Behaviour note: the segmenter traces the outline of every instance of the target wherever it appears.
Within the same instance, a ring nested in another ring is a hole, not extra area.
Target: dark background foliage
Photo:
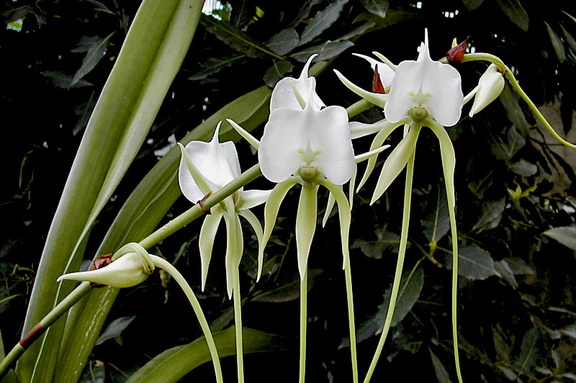
[[[508,0],[427,1],[287,1],[235,0],[202,21],[183,66],[137,159],[94,229],[93,238],[100,239],[129,193],[159,158],[172,135],[177,140],[229,101],[264,84],[271,86],[284,75],[298,75],[307,56],[315,51],[332,64],[318,79],[318,92],[326,103],[347,106],[358,100],[330,71],[335,68],[366,89],[373,79],[365,62],[349,54],[379,51],[395,62],[415,58],[426,27],[429,31],[432,58],[444,56],[453,38],[469,40],[471,49],[498,55],[512,68],[526,92],[560,132],[574,138],[576,42],[576,12],[570,0],[543,3]],[[574,207],[575,154],[553,142],[523,103],[508,87],[498,101],[470,120],[466,105],[460,124],[449,129],[457,154],[456,186],[461,260],[459,299],[459,326],[464,378],[468,382],[576,382],[575,222]],[[0,281],[0,320],[4,344],[9,347],[18,341],[30,289],[46,235],[86,122],[121,46],[140,1],[17,1],[4,1],[1,12],[8,28],[0,28],[0,89],[2,182],[0,186]],[[389,378],[413,381],[455,382],[450,329],[450,245],[438,147],[434,135],[424,132],[417,148],[416,171],[404,293],[399,304],[404,318],[394,327],[373,381]],[[244,325],[283,336],[282,352],[247,356],[247,381],[294,382],[297,372],[298,292],[292,212],[298,200],[291,195],[284,203],[280,221],[267,250],[266,274],[255,284],[255,240],[248,237],[243,265]],[[164,349],[192,341],[200,335],[195,320],[179,291],[156,275],[141,286],[122,292],[108,320],[117,331],[94,348],[89,371],[107,374],[109,381],[119,381]],[[351,243],[361,374],[367,369],[385,312],[386,293],[393,279],[402,205],[403,182],[401,176],[377,204],[369,206],[371,182],[355,197]],[[332,218],[324,229],[318,229],[310,258],[309,379],[315,382],[349,382],[350,374],[345,297],[337,219]],[[226,299],[220,232],[206,291],[199,295],[215,330],[230,325],[232,304]],[[198,284],[197,224],[192,224],[153,250],[175,263],[194,285]],[[471,90],[486,66],[475,63],[460,65],[465,93]],[[257,161],[244,141],[238,145],[244,169]],[[186,381],[203,381],[212,374],[208,365],[192,372]],[[383,117],[376,107],[356,118],[371,123]],[[190,203],[179,199],[170,214],[180,214]],[[357,154],[367,148],[370,140],[354,142]],[[234,376],[234,360],[224,361],[230,378]],[[254,185],[267,189],[271,185],[259,179]],[[117,319],[133,318],[125,328]],[[330,10],[334,17],[319,22]],[[310,33],[314,21],[320,34]],[[13,22],[23,19],[20,31]]]

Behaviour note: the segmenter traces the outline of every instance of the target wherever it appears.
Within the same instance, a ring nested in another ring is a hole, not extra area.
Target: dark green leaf
[[[507,263],[512,271],[515,275],[527,275],[534,274],[534,272],[522,259],[515,257],[509,257],[504,259]]]
[[[387,230],[375,230],[376,240],[372,241],[367,241],[363,239],[356,239],[350,248],[360,248],[363,254],[371,258],[377,259],[381,259],[384,252],[385,251],[390,248],[396,253],[400,239],[398,235]]]
[[[366,10],[373,14],[383,18],[386,16],[386,12],[388,9],[389,5],[389,1],[387,0],[360,0],[360,3],[363,5]]]
[[[288,302],[299,298],[300,290],[300,278],[298,277],[291,281],[280,284],[278,287],[265,291],[262,293],[255,296],[252,300],[256,302],[277,303]],[[308,272],[308,291],[312,288],[317,277],[324,271],[320,269],[310,269]]]
[[[503,279],[513,288],[517,290],[518,284],[515,277],[513,272],[508,264],[505,260],[500,261],[494,262],[494,265],[495,269],[501,277]]]
[[[446,194],[444,188],[438,188],[438,192],[435,198],[431,198],[427,211],[426,217],[421,220],[422,225],[424,228],[424,234],[430,243],[437,242],[446,235],[450,228],[448,208]]]
[[[117,338],[115,337],[121,336],[122,333],[135,318],[135,316],[131,316],[127,317],[121,317],[111,322],[100,336],[94,345],[99,345],[110,339]]]
[[[204,79],[212,75],[217,73],[221,70],[230,66],[237,61],[242,59],[246,56],[242,55],[237,55],[237,56],[217,58],[215,57],[209,57],[206,61],[199,64],[202,68],[200,71],[195,74],[188,77],[188,80],[192,80],[192,81]]]
[[[344,6],[349,0],[337,0],[331,3],[324,9],[316,13],[312,21],[306,27],[302,33],[299,46],[305,44],[311,41],[318,36],[333,24],[338,18]]]
[[[534,176],[537,172],[539,168],[535,165],[521,158],[519,161],[512,163],[508,164],[508,166],[514,173],[524,177]]]
[[[486,251],[474,245],[466,246],[460,249],[459,260],[459,275],[468,279],[475,280],[483,280],[489,277],[499,275],[495,268],[494,262],[489,253]]]
[[[558,59],[561,63],[565,61],[566,60],[566,56],[565,49],[563,43],[559,37],[556,33],[550,26],[547,22],[544,22],[547,31],[554,50]]]
[[[572,226],[568,226],[564,227],[558,227],[547,230],[543,234],[548,236],[554,239],[562,244],[567,247],[573,250],[576,250],[576,227]]]
[[[529,133],[530,124],[527,121],[525,116],[519,103],[519,97],[517,93],[511,90],[510,86],[505,86],[501,94],[498,99],[503,105],[506,110],[508,119],[512,122],[513,126],[520,131],[526,137]]]
[[[70,86],[72,86],[89,73],[98,63],[104,56],[113,33],[104,38],[97,36],[89,37],[83,36],[77,47],[71,52],[86,52],[86,55],[83,60],[80,68],[76,72],[71,82]]]
[[[522,6],[520,0],[497,0],[498,3],[503,12],[507,15],[510,20],[520,28],[525,31],[527,31],[529,26],[529,20],[528,15],[526,11]]]
[[[270,50],[277,54],[282,56],[289,53],[299,45],[300,39],[299,35],[294,29],[290,28],[291,29],[284,29],[275,35],[270,39],[266,45]]]
[[[285,75],[293,70],[293,65],[289,61],[285,60],[277,60],[279,61],[274,61],[273,65],[267,70],[263,78],[264,82],[270,87],[273,88],[279,80],[285,77]]]
[[[539,348],[539,343],[540,337],[538,329],[534,327],[526,332],[522,341],[520,352],[516,365],[523,371],[528,371],[535,366],[539,358],[540,351]]]
[[[376,25],[374,22],[370,21],[366,21],[360,25],[344,35],[335,40],[335,42],[344,41],[354,38],[354,37],[362,35],[368,30]]]
[[[429,347],[430,358],[431,357],[436,377],[439,383],[451,383],[451,381],[448,373],[446,368],[444,366],[440,360],[433,352]]]
[[[72,76],[58,71],[46,71],[42,73],[46,78],[51,80],[54,85],[60,88],[66,89],[73,88],[78,88],[92,85],[91,83],[81,79],[74,84],[72,84],[73,78]]]
[[[424,283],[424,273],[422,268],[418,267],[413,273],[410,271],[405,271],[402,276],[402,280],[397,300],[397,303],[392,322],[392,327],[401,322],[404,318],[412,309],[419,297]],[[391,287],[384,293],[384,300],[382,304],[378,306],[378,312],[359,325],[357,331],[357,341],[360,342],[372,336],[380,331],[384,324],[390,301]],[[340,346],[347,346],[350,340],[346,338]]]
[[[474,10],[477,8],[482,4],[484,0],[463,0],[464,5],[465,5],[468,10]]]
[[[355,44],[349,41],[345,41],[337,42],[327,41],[325,43],[304,49],[291,55],[294,59],[300,62],[306,62],[310,55],[314,54],[318,54],[315,60],[317,62],[327,60],[332,58],[340,54],[344,51]]]
[[[483,209],[479,219],[473,227],[473,230],[477,230],[481,231],[491,229],[497,227],[502,217],[502,214],[505,209],[506,203],[506,198],[499,199],[501,200],[486,203],[483,205]]]
[[[244,32],[240,30],[228,23],[216,19],[210,16],[202,15],[201,22],[210,33],[214,35],[220,40],[228,45],[233,49],[250,57],[257,58],[267,54],[277,58],[281,58],[271,51],[265,46],[254,40]]]
[[[203,337],[189,344],[180,346],[166,350],[152,359],[128,379],[127,383],[151,383],[160,382],[167,383],[176,382],[191,371],[205,363],[210,362],[210,353]],[[245,327],[243,329],[245,354],[281,351],[285,349],[285,341],[280,336]],[[213,334],[220,358],[235,355],[235,336],[234,325],[226,330]]]

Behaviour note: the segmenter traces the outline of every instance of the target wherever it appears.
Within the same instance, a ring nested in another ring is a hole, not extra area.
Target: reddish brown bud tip
[[[449,63],[462,63],[462,62],[464,58],[465,51],[468,45],[469,37],[468,37],[458,45],[454,46],[447,52],[446,57]]]
[[[372,92],[375,93],[384,94],[386,93],[380,78],[377,65],[375,67],[373,79],[372,84]]]
[[[91,270],[96,270],[106,266],[112,262],[112,260],[113,254],[109,254],[105,255],[100,256],[92,262]]]

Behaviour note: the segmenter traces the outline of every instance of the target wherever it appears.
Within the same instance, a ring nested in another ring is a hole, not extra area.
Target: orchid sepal
[[[296,233],[295,233],[297,248],[298,267],[301,279],[302,281],[306,274],[308,258],[317,223],[317,195],[318,185],[313,183],[305,182],[302,185],[296,217]]]
[[[198,241],[199,243],[199,250],[201,262],[201,291],[204,291],[208,273],[209,266],[212,254],[214,240],[223,215],[220,209],[213,209],[212,214],[206,216],[200,230]]]
[[[230,119],[226,119],[227,122],[231,124],[231,125],[239,135],[247,141],[254,149],[258,150],[260,142],[253,136],[247,131],[234,121]]]
[[[382,195],[403,169],[411,158],[414,152],[419,134],[423,126],[419,124],[413,124],[410,128],[407,134],[397,146],[392,151],[386,160],[381,170],[381,173],[376,186],[375,186],[372,198],[370,204],[374,204]]]
[[[295,177],[291,177],[286,180],[277,184],[272,190],[264,207],[264,230],[261,245],[259,246],[258,259],[258,264],[257,281],[259,281],[262,273],[264,254],[264,250],[270,238],[273,229],[275,225],[280,206],[286,195],[291,188],[300,182],[299,178]]]
[[[333,70],[343,84],[349,89],[357,95],[373,104],[382,108],[384,107],[388,99],[389,95],[387,94],[376,93],[370,92],[365,90],[353,83],[337,70]]]

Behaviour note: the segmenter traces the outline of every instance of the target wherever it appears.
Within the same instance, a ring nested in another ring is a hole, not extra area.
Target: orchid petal
[[[350,122],[349,125],[350,129],[351,139],[355,139],[363,137],[372,134],[376,133],[392,125],[397,126],[399,123],[392,124],[386,120],[382,120],[372,124],[363,123],[355,121]]]
[[[269,196],[264,209],[264,232],[262,241],[259,247],[258,262],[258,267],[257,282],[260,278],[262,271],[264,252],[265,247],[271,235],[272,231],[275,226],[276,220],[281,203],[290,189],[299,182],[296,177],[292,177],[278,184],[274,188]]]
[[[234,213],[223,214],[227,230],[227,245],[225,258],[227,287],[227,291],[229,299],[233,298],[234,288],[237,284],[237,280],[239,277],[239,267],[243,251],[243,238],[242,227],[238,215]]]
[[[298,263],[298,267],[301,279],[302,281],[306,275],[307,263],[313,237],[316,229],[317,211],[317,193],[318,185],[305,182],[302,186],[296,218],[296,239]]]
[[[383,108],[388,100],[389,95],[387,94],[375,93],[367,91],[354,84],[338,71],[334,69],[334,71],[343,84],[359,96],[375,105]]]
[[[279,108],[286,108],[298,110],[302,109],[295,94],[295,90],[298,92],[303,100],[311,100],[310,102],[315,110],[319,110],[324,104],[315,91],[316,78],[312,77],[308,77],[308,72],[311,62],[317,55],[312,55],[306,63],[299,78],[297,79],[290,77],[284,78],[277,83],[272,93],[270,103],[270,110],[271,112]]]
[[[191,202],[195,203],[202,199],[206,195],[216,188],[209,180],[207,180],[195,165],[184,146],[179,143],[178,144],[181,150],[181,157],[179,169],[179,184],[182,194]]]
[[[385,62],[381,62],[375,59],[365,55],[353,53],[353,55],[364,59],[369,62],[371,66],[374,71],[378,70],[379,77],[382,84],[385,89],[390,86],[395,73],[394,69],[390,67],[391,63],[383,56],[381,54],[380,57],[384,57]],[[378,52],[374,52],[375,55]]]
[[[374,151],[383,146],[384,141],[389,137],[389,135],[401,125],[402,125],[402,120],[400,123],[394,124],[388,124],[384,125],[380,131],[373,139],[370,149],[371,152]],[[357,188],[358,192],[367,181],[373,170],[376,164],[377,156],[370,156],[363,176]]]
[[[452,209],[455,207],[455,193],[454,178],[456,157],[452,141],[448,133],[441,125],[435,124],[431,124],[430,127],[439,140],[442,163],[446,187],[447,198],[449,202],[449,208]]]
[[[263,229],[261,224],[259,220],[254,213],[249,210],[243,210],[238,212],[238,216],[239,215],[246,219],[253,229],[257,239],[259,248],[263,246]],[[262,267],[259,263],[258,270],[261,270]]]
[[[349,234],[351,223],[351,208],[349,202],[341,188],[328,182],[322,180],[318,182],[330,191],[330,195],[338,202],[338,211],[340,223],[341,242],[341,246],[343,258],[343,270],[348,262],[350,256],[349,253]]]
[[[230,119],[226,119],[227,122],[231,124],[231,126],[235,129],[237,133],[250,143],[252,147],[257,150],[259,149],[259,141],[247,131],[234,121]]]
[[[210,261],[211,259],[214,241],[220,222],[223,216],[222,212],[218,210],[219,211],[213,211],[212,214],[206,216],[203,223],[200,231],[198,240],[201,263],[201,290],[204,291],[207,278]]]
[[[317,153],[315,160],[321,170],[328,180],[337,185],[341,185],[350,180],[356,166],[348,122],[348,115],[344,108],[337,106],[330,106],[318,112],[307,112],[308,116],[304,116],[302,123],[307,123],[311,125],[310,138],[310,147]]]
[[[236,207],[237,211],[245,211],[259,205],[265,203],[269,196],[272,190],[244,190],[238,192],[240,197]]]
[[[413,124],[408,132],[408,133],[389,155],[382,168],[381,173],[374,191],[370,205],[377,201],[404,168],[411,157],[414,151],[419,134],[422,126],[417,124]]]
[[[262,173],[267,179],[273,182],[281,182],[287,179],[302,165],[302,155],[298,152],[306,148],[309,128],[307,122],[303,117],[304,112],[285,108],[272,110],[269,120],[265,126],[263,135],[261,139],[258,155]],[[298,118],[298,122],[294,121]]]

